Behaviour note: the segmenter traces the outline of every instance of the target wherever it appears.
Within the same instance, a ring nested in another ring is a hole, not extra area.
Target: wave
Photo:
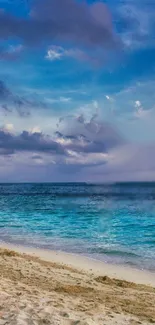
[[[128,257],[135,258],[140,257],[139,255],[133,252],[124,251],[120,250],[111,249],[110,251],[110,249],[100,248],[92,248],[90,253],[104,254],[106,255],[113,256]]]

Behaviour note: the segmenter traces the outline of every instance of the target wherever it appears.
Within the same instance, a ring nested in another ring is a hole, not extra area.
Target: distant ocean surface
[[[103,185],[79,184],[0,184],[0,240],[11,243],[69,252],[81,254],[110,263],[130,265],[139,268],[155,270],[155,183],[130,183]]]

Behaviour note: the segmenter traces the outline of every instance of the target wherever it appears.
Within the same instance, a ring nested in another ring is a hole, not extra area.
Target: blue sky
[[[155,180],[155,70],[155,17],[154,13],[155,4],[153,0],[121,0],[94,1],[72,0],[0,0],[0,109],[0,180],[5,182],[18,181],[90,181],[94,182],[115,181],[145,181]]]

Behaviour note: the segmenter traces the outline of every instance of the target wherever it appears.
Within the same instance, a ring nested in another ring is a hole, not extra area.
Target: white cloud
[[[114,99],[108,95],[105,95],[106,99],[110,102],[114,102]]]
[[[64,103],[68,103],[73,99],[70,97],[61,96],[57,98],[46,98],[46,102],[50,104],[51,102],[51,104],[56,103],[60,103],[58,102]]]
[[[138,99],[136,102],[135,100],[135,107],[137,108],[141,107],[141,103]]]
[[[155,115],[155,94],[154,90],[155,84],[155,79],[150,80],[144,79],[133,83],[126,87],[122,87],[122,90],[114,92],[111,98],[108,94],[104,94],[106,104],[104,108],[110,109],[114,113],[113,117],[118,120],[116,121],[119,123],[126,121],[130,122],[136,119],[150,120],[150,123],[152,123],[153,115]],[[124,129],[125,133],[127,131]]]
[[[56,46],[52,46],[47,52],[47,56],[46,54],[45,58],[51,61],[60,60],[64,55],[64,51],[62,47]]]
[[[98,106],[98,101],[94,100],[93,102],[94,108],[98,109],[99,105]]]
[[[9,123],[5,125],[4,124],[3,130],[10,132],[13,132],[14,128],[14,125]]]
[[[31,133],[41,133],[41,130],[39,126],[36,126],[32,128],[29,130]]]
[[[150,116],[151,111],[152,112],[151,108],[150,110],[145,110],[141,107],[140,106],[134,114],[135,117],[140,118],[145,118]]]
[[[61,96],[59,100],[61,101],[59,102],[70,102],[71,100],[71,98],[69,97],[65,97]]]
[[[90,59],[90,58],[86,53],[81,50],[76,48],[64,49],[63,47],[54,45],[49,48],[45,57],[47,60],[52,61],[60,60],[69,57],[78,60],[85,61],[89,61]]]
[[[68,151],[69,157],[66,158],[66,163],[72,165],[85,165],[83,166],[92,165],[103,164],[107,161],[109,160],[109,155],[105,153],[79,153],[69,150]]]
[[[152,111],[152,109],[147,109],[147,110],[143,108],[143,107],[140,101],[138,100],[136,100],[135,103],[136,112],[134,112],[134,117],[139,118],[145,118],[149,116]]]
[[[57,137],[56,140],[56,142],[61,144],[64,145],[68,145],[72,143],[71,139],[66,139],[61,137]]]

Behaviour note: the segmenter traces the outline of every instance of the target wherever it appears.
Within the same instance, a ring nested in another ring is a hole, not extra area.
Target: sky
[[[106,182],[129,181],[155,181],[155,33],[155,0],[103,0],[0,0],[0,182]]]

